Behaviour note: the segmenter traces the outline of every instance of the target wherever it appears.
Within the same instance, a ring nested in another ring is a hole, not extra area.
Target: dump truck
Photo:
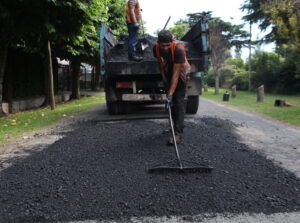
[[[142,62],[128,61],[128,47],[127,42],[128,36],[122,34],[117,40],[108,27],[102,24],[100,34],[101,73],[105,82],[106,104],[109,115],[125,114],[130,113],[131,109],[134,104],[156,104],[163,103],[166,96],[166,90],[164,87],[157,60],[153,55],[153,48],[157,42],[157,38],[147,34],[140,36],[137,46],[137,53],[143,57]],[[207,71],[208,61],[208,49],[207,44],[208,38],[208,27],[206,22],[201,20],[191,28],[179,42],[185,45],[186,49],[187,58],[191,66],[191,69],[187,79],[187,95],[186,112],[190,114],[195,114],[199,106],[199,97],[202,93],[201,77],[202,73]]]

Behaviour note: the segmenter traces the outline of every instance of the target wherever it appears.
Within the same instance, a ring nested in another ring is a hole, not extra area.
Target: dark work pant
[[[171,108],[174,125],[175,134],[181,134],[183,133],[184,125],[184,119],[186,108],[186,102],[185,98],[186,94],[186,84],[180,79],[179,79],[177,87],[173,95],[173,105]]]
[[[127,23],[128,33],[129,33],[128,42],[128,56],[131,57],[135,55],[136,48],[138,35],[138,29],[136,29],[133,27],[133,23]]]

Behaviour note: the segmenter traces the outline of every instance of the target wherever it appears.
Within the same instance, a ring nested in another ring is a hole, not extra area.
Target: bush
[[[235,75],[231,80],[231,84],[232,86],[235,85],[237,86],[237,90],[248,90],[248,83],[249,85],[248,76],[248,72],[244,70],[238,70],[238,71]]]
[[[281,58],[278,54],[274,53],[265,52],[257,51],[252,61],[252,67],[255,72],[252,77],[252,84],[255,89],[261,85],[265,86],[266,93],[267,92],[277,93],[276,92],[280,83],[278,80],[278,72],[282,64],[281,59]]]
[[[215,75],[212,69],[209,69],[209,70],[205,78],[206,78],[207,85],[211,87],[214,87],[215,85]]]

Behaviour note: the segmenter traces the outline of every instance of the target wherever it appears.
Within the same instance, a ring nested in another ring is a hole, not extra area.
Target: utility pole
[[[252,22],[250,22],[250,32],[249,47],[249,62],[248,73],[249,71],[248,76],[248,91],[251,91],[252,87],[251,80],[251,75],[252,77],[251,73],[252,72],[251,69],[252,71],[251,63],[251,55],[252,57],[251,53],[252,45],[251,46],[252,38]]]

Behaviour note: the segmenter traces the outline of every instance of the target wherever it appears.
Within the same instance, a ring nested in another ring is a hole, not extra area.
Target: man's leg
[[[141,61],[143,59],[140,57],[136,56],[136,49],[138,34],[138,29],[134,28],[133,23],[129,23],[127,24],[129,36],[128,39],[128,58],[131,60],[137,61]]]
[[[183,81],[179,80],[177,87],[173,96],[172,116],[174,123],[174,128],[176,137],[181,139],[182,137],[184,126],[184,119],[186,108],[185,93],[186,95],[186,85]]]
[[[129,34],[128,41],[128,56],[129,58],[133,56],[134,56],[135,52],[135,32],[133,28],[133,24],[131,23],[127,23],[128,33]]]

